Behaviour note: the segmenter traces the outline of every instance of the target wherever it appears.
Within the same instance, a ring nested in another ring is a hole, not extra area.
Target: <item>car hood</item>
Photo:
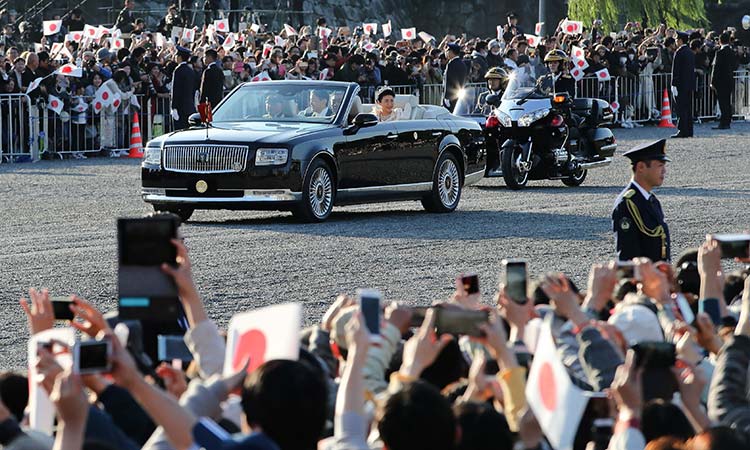
[[[294,139],[312,133],[329,129],[336,126],[329,124],[294,123],[241,122],[224,122],[208,128],[198,127],[178,131],[150,140],[150,145],[159,145],[163,142],[169,144],[215,142],[249,144],[253,143],[270,144],[285,144]]]

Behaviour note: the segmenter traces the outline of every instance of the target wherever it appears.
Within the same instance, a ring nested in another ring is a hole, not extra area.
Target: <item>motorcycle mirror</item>
[[[486,103],[490,105],[496,107],[500,105],[501,99],[499,95],[497,94],[491,94],[486,97]]]

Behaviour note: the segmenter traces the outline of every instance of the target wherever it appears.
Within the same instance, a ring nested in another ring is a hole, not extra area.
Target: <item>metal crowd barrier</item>
[[[28,159],[38,159],[38,148],[35,144],[35,137],[38,133],[34,125],[38,123],[37,116],[37,108],[33,106],[29,96],[25,94],[1,94],[0,99],[0,162],[13,162]]]

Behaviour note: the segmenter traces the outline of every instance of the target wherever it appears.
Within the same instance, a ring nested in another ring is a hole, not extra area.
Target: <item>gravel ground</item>
[[[358,287],[372,287],[384,290],[386,298],[422,305],[451,295],[454,276],[461,271],[477,271],[486,302],[491,298],[503,257],[526,257],[532,273],[560,270],[570,274],[579,285],[584,285],[590,264],[613,257],[613,237],[610,231],[610,214],[614,199],[630,179],[629,163],[620,154],[638,143],[670,135],[671,130],[646,128],[614,131],[620,145],[613,165],[591,171],[582,187],[566,188],[559,181],[533,182],[522,192],[508,191],[501,179],[487,179],[465,190],[458,211],[447,215],[427,215],[417,201],[338,208],[326,224],[296,224],[288,213],[258,212],[198,211],[182,230],[191,251],[197,282],[211,316],[224,326],[234,313],[263,305],[291,301],[304,302],[306,322],[315,321],[338,292],[352,292]],[[33,164],[0,164],[0,312],[5,318],[0,339],[1,368],[24,366],[27,334],[18,299],[30,286],[48,287],[54,295],[78,293],[107,310],[116,307],[116,217],[147,214],[151,208],[140,200],[139,161],[92,158],[87,160],[45,161]],[[668,152],[672,158],[665,185],[658,190],[672,234],[673,255],[699,243],[707,232],[730,232],[750,228],[750,152],[748,148],[750,124],[737,123],[730,132],[713,132],[708,125],[696,126],[697,139],[669,140]]]

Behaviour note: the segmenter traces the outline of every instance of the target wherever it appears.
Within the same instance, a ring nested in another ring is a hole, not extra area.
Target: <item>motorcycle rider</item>
[[[566,53],[559,49],[554,49],[545,55],[544,62],[550,73],[539,78],[538,85],[541,91],[548,94],[553,92],[558,93],[567,92],[572,100],[575,95],[575,81],[572,76],[568,73],[568,66],[569,59]]]
[[[475,113],[485,115],[489,115],[492,111],[493,106],[486,104],[486,98],[492,94],[497,94],[498,96],[502,96],[507,86],[509,79],[509,75],[507,71],[500,67],[491,67],[484,76],[487,81],[488,90],[480,94],[475,109]]]

